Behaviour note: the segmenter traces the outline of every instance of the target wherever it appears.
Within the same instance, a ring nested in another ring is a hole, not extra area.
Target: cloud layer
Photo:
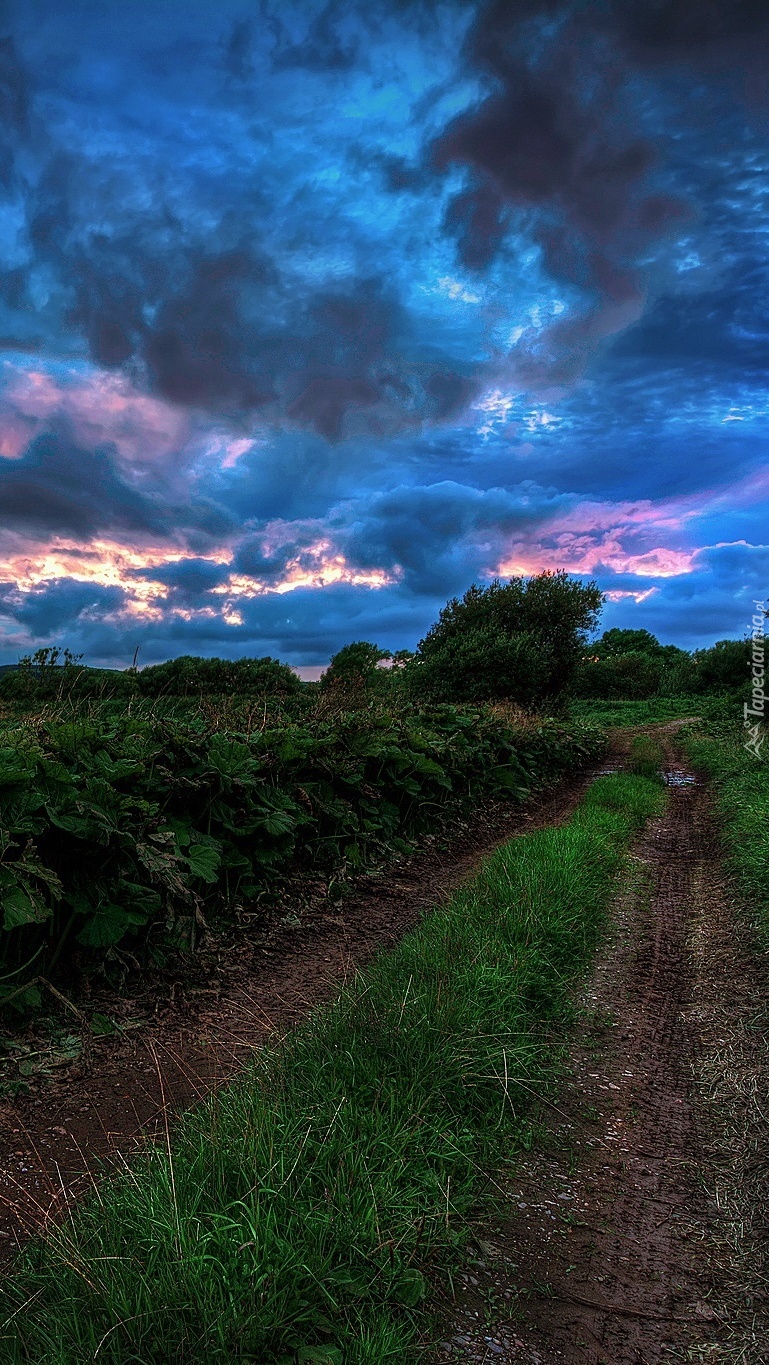
[[[64,3],[7,5],[0,31],[0,662],[40,643],[64,643],[96,661],[128,664],[138,644],[146,662],[178,653],[276,653],[296,664],[322,664],[344,641],[365,636],[391,648],[415,644],[446,599],[477,579],[550,567],[596,577],[609,596],[605,624],[644,625],[689,645],[744,631],[753,596],[766,594],[767,270],[765,261],[769,19],[757,3],[502,3],[395,1],[370,13],[340,0],[242,6]]]

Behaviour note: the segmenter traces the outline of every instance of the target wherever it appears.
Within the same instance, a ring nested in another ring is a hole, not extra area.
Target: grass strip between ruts
[[[416,1359],[416,1340],[426,1327],[426,1280],[456,1263],[472,1209],[489,1188],[486,1176],[531,1140],[531,1110],[554,1083],[572,1006],[573,982],[590,959],[624,866],[625,847],[647,819],[661,810],[665,795],[659,783],[637,775],[612,775],[593,783],[569,823],[516,838],[493,854],[478,875],[418,928],[282,1041],[258,1053],[247,1071],[177,1123],[167,1150],[154,1149],[122,1176],[108,1180],[50,1240],[34,1242],[18,1260],[0,1292],[0,1360],[72,1365],[91,1360],[149,1365],[171,1362],[344,1365]]]

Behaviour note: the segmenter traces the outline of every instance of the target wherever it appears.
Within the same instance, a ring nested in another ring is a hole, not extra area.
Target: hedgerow
[[[17,993],[25,962],[34,961],[37,973],[64,966],[73,947],[90,963],[118,944],[140,942],[146,951],[210,914],[233,915],[277,889],[288,878],[336,881],[408,849],[412,842],[489,797],[519,798],[576,768],[601,750],[601,733],[578,724],[567,726],[548,721],[517,729],[484,711],[443,706],[398,716],[363,711],[282,724],[250,732],[214,730],[203,714],[185,716],[123,712],[114,720],[73,711],[71,719],[51,718],[18,724],[0,735],[0,972],[17,974],[9,982]]]

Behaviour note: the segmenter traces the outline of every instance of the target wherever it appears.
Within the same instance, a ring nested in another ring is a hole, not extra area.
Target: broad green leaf
[[[210,845],[199,843],[189,845],[186,856],[186,860],[193,875],[210,884],[216,883],[221,859],[221,854],[220,850]]]
[[[3,915],[3,928],[7,930],[33,923],[42,923],[52,915],[52,909],[33,890],[19,886],[2,894],[1,904]]]
[[[407,1307],[415,1307],[425,1299],[427,1292],[427,1284],[423,1275],[417,1269],[406,1269],[399,1278],[394,1287],[393,1296],[397,1302]]]
[[[113,904],[107,904],[92,915],[77,935],[77,940],[85,946],[94,948],[111,946],[119,942],[128,930],[138,923],[144,923],[143,917],[134,915],[129,911]]]

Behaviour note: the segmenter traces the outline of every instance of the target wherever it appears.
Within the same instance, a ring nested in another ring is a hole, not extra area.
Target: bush
[[[677,696],[695,689],[693,657],[675,645],[663,645],[649,631],[614,628],[606,632],[597,640],[591,643],[575,674],[573,690],[575,696],[600,700],[642,700],[658,696]]]
[[[270,657],[229,660],[217,658],[204,658],[184,655],[161,664],[144,668],[137,674],[139,690],[142,696],[157,697],[166,695],[188,696],[238,693],[256,693],[268,695],[288,695],[298,693],[302,688],[302,682],[290,667]]]
[[[419,645],[417,655],[406,669],[415,693],[439,700],[489,700],[506,698],[525,706],[557,702],[569,684],[584,649],[586,632],[594,627],[603,599],[596,585],[572,579],[564,572],[546,572],[528,579],[514,578],[505,584],[495,581],[485,588],[473,585],[461,599],[452,599],[440,613],[439,619]]]
[[[663,672],[662,661],[657,657],[641,652],[611,655],[581,664],[575,676],[573,693],[578,697],[602,700],[645,700],[658,694]]]
[[[715,692],[741,689],[747,692],[749,688],[752,645],[750,640],[727,640],[718,641],[712,648],[695,651],[693,656],[695,689],[702,692]]]
[[[82,664],[81,657],[72,655],[69,650],[56,648],[42,648],[33,655],[21,658],[17,667],[8,669],[0,674],[0,699],[7,702],[30,706],[73,698],[104,698],[134,695],[137,689],[134,670],[120,671],[89,667]]]

